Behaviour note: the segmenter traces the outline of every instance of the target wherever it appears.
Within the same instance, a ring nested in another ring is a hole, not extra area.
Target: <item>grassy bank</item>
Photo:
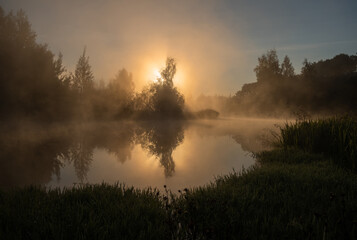
[[[342,150],[340,154],[332,154],[328,151],[315,151],[315,147],[307,148],[298,144],[290,144],[283,139],[284,131],[294,130],[297,136],[301,136],[315,128],[318,121],[306,121],[306,123],[297,123],[282,127],[282,136],[276,149],[257,154],[258,163],[254,168],[238,173],[234,173],[220,177],[207,186],[194,189],[185,189],[173,195],[168,191],[163,193],[153,190],[138,190],[120,185],[109,186],[104,184],[100,185],[83,186],[65,190],[54,189],[50,190],[33,187],[9,190],[0,192],[0,239],[124,239],[357,239],[357,174],[347,165],[339,163],[339,157],[346,155]],[[305,136],[314,138],[319,131],[314,131]],[[351,156],[352,162],[357,159]]]
[[[165,214],[158,192],[150,189],[143,191],[137,190],[120,185],[109,185],[103,184],[99,185],[85,186],[62,190],[58,189],[47,190],[43,188],[32,187],[4,192],[0,193],[0,239],[110,239],[123,237],[123,239],[164,239],[167,234],[167,227],[162,220],[165,219]]]
[[[337,165],[350,169],[357,172],[357,120],[350,117],[335,117],[326,119],[310,120],[299,121],[294,123],[287,123],[281,129],[281,133],[277,145],[285,149],[292,148],[300,149],[306,152],[322,154],[327,158],[329,158],[334,161]]]

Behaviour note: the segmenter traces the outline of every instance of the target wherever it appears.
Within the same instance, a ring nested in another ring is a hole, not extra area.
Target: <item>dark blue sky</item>
[[[144,85],[151,76],[152,69],[162,66],[167,55],[177,58],[179,73],[177,84],[188,93],[195,95],[202,93],[211,94],[234,94],[245,83],[255,81],[255,76],[253,70],[257,63],[257,58],[270,49],[275,48],[281,60],[286,55],[290,56],[297,73],[300,72],[301,64],[305,58],[311,61],[330,58],[340,53],[357,54],[357,1],[233,1],[188,1],[165,1],[161,0],[149,1],[111,1],[79,0],[75,1],[61,0],[56,1],[34,0],[0,0],[0,4],[6,11],[22,9],[26,12],[40,42],[47,43],[53,52],[62,52],[67,66],[71,71],[84,47],[87,47],[94,73],[97,78],[106,80],[115,75],[122,66],[133,72],[138,88]]]

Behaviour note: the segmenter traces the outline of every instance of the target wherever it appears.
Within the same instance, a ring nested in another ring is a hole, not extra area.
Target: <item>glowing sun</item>
[[[154,82],[158,82],[159,79],[161,79],[161,75],[159,70],[158,69],[154,69],[153,72],[154,79],[153,80]]]

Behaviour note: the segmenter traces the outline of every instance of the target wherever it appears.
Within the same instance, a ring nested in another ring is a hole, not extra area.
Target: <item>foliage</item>
[[[286,148],[295,148],[312,153],[323,154],[328,157],[332,158],[334,162],[341,166],[354,171],[357,171],[357,122],[354,118],[348,117],[334,117],[334,118],[311,120],[304,120],[293,123],[287,123],[280,130],[279,146]]]
[[[269,50],[267,53],[258,58],[258,64],[254,70],[256,74],[257,80],[258,82],[263,81],[271,81],[280,75],[282,71],[280,67],[279,61],[276,50]]]
[[[87,93],[88,92],[92,90],[94,77],[92,72],[91,67],[89,64],[89,58],[86,54],[86,48],[85,48],[77,63],[74,75],[73,82],[74,88],[81,94]]]
[[[289,78],[294,77],[295,73],[294,72],[294,67],[293,67],[291,62],[288,56],[285,56],[282,64],[281,65],[281,71],[284,78]]]
[[[54,60],[54,56],[47,48],[47,46],[36,43],[36,34],[32,31],[31,26],[26,16],[23,11],[18,11],[15,15],[11,12],[6,15],[0,6],[0,112],[1,119],[11,119],[20,117],[25,118],[31,118],[39,120],[60,120],[65,118],[70,113],[66,105],[67,101],[62,99],[70,97],[69,90],[63,82],[62,74],[63,70],[60,56],[58,60]]]
[[[174,59],[169,57],[168,57],[166,61],[166,66],[165,68],[161,70],[160,74],[164,84],[167,85],[169,85],[171,88],[173,85],[173,80],[174,76],[176,73],[176,63]]]
[[[258,64],[254,70],[257,77],[257,82],[243,85],[242,90],[237,92],[230,100],[230,108],[233,112],[244,115],[267,116],[275,117],[290,116],[297,112],[303,111],[310,114],[325,115],[343,114],[347,113],[356,114],[355,103],[357,99],[355,92],[357,88],[357,76],[356,72],[357,60],[357,55],[352,55],[340,54],[331,59],[323,60],[316,62],[310,62],[305,59],[300,74],[296,75],[293,67],[288,56],[285,57],[281,66],[275,49],[269,51],[258,58]]]

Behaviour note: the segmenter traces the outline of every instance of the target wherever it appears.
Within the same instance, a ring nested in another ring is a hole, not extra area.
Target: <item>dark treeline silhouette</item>
[[[340,54],[331,59],[312,62],[305,60],[300,74],[296,74],[288,56],[286,56],[280,65],[275,49],[270,51],[258,58],[258,64],[254,70],[257,78],[257,82],[246,84],[232,97],[227,100],[226,110],[242,115],[279,117],[299,114],[316,115],[347,114],[356,114],[357,94],[357,75],[356,71],[357,61],[357,55],[352,55]]]
[[[36,35],[31,29],[31,27],[23,11],[18,11],[15,15],[11,12],[6,15],[0,6],[0,110],[0,116],[1,120],[20,118],[30,118],[38,120],[61,120],[71,114],[72,109],[68,107],[72,101],[71,93],[66,86],[67,78],[62,76],[64,70],[62,64],[62,57],[55,59],[53,54],[47,48],[47,46],[36,43]]]
[[[125,69],[119,70],[117,74],[107,85],[103,84],[96,86],[92,70],[85,49],[79,58],[74,73],[68,72],[62,64],[63,57],[60,53],[57,58],[45,45],[36,43],[36,34],[32,31],[31,26],[23,11],[19,11],[15,14],[11,12],[6,15],[0,6],[0,117],[2,121],[17,120],[24,120],[49,122],[75,120],[107,120],[129,118],[139,119],[148,118],[184,118],[184,97],[174,86],[173,81],[176,71],[176,61],[172,58],[167,58],[166,65],[161,71],[161,77],[157,81],[150,84],[140,93],[135,93],[132,74]]]

